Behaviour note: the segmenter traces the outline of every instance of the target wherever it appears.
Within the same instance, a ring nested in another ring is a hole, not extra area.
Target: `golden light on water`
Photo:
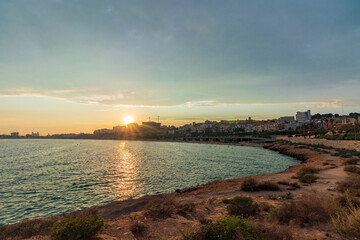
[[[130,116],[126,116],[124,119],[124,123],[127,125],[134,122],[134,119]]]

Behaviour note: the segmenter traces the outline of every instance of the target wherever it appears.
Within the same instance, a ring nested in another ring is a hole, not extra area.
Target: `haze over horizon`
[[[244,119],[251,116],[255,119],[266,119],[290,115],[309,109],[314,113],[339,113],[360,112],[360,1],[311,0],[281,0],[265,1],[256,0],[240,1],[231,0],[221,1],[88,1],[82,0],[76,1],[54,0],[50,1],[17,0],[0,2],[0,134],[7,134],[16,130],[23,134],[38,130],[41,134],[71,132],[91,132],[95,129],[122,124],[125,116],[132,116],[136,122],[146,121],[150,116],[153,121],[159,116],[162,124],[178,125],[194,121],[229,119]]]

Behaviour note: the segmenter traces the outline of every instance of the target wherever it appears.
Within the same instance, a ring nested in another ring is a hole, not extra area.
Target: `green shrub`
[[[277,200],[278,198],[279,197],[275,194],[268,194],[268,199],[273,200]]]
[[[151,218],[156,219],[162,219],[171,217],[176,211],[176,207],[177,205],[173,198],[158,197],[149,201],[144,208],[145,210],[144,215]]]
[[[359,159],[355,158],[350,158],[352,159],[348,159],[344,161],[344,164],[347,165],[356,165],[359,161]]]
[[[262,210],[266,212],[268,212],[272,207],[273,209],[273,206],[265,202],[266,203],[262,203],[259,205]]]
[[[312,174],[306,174],[304,175],[303,175],[298,178],[300,182],[305,183],[312,183],[317,182],[315,181],[319,178],[316,175]]]
[[[291,193],[289,192],[281,196],[282,199],[292,199],[293,198]]]
[[[264,190],[262,191],[279,191],[281,190],[277,184],[276,183],[268,182],[259,182],[256,180],[252,178],[250,178],[243,181],[241,186],[241,190],[246,191],[250,191],[252,192]]]
[[[314,174],[319,172],[319,170],[313,167],[304,167],[302,168],[301,168],[297,174],[299,177],[307,174]]]
[[[291,234],[287,231],[274,226],[270,228],[266,228],[255,223],[250,219],[243,218],[238,216],[228,216],[221,219],[214,223],[212,222],[208,222],[204,225],[197,231],[186,235],[183,240],[235,240],[239,239],[244,240],[279,240],[277,239],[292,240]]]
[[[301,225],[307,223],[317,223],[321,222],[325,223],[328,222],[332,214],[336,211],[337,205],[336,201],[327,196],[321,195],[314,193],[304,195],[297,201],[287,202],[279,208],[272,210],[269,216],[271,220],[281,224],[288,224],[292,220]]]
[[[248,178],[250,179],[246,179],[242,182],[241,186],[241,190],[246,191],[252,191],[250,192],[258,191],[257,185],[258,187],[258,181],[253,178]]]
[[[253,216],[258,212],[259,208],[258,204],[255,203],[254,204],[252,199],[248,197],[236,197],[232,199],[231,199],[229,204],[228,204],[227,208],[229,215],[234,215],[246,217]]]
[[[344,171],[350,172],[358,174],[360,174],[360,168],[356,166],[350,165],[351,166],[346,166],[344,167]]]
[[[195,212],[195,205],[194,203],[190,203],[188,204],[180,204],[176,206],[176,213],[180,215],[185,216],[189,213],[191,213]]]
[[[300,185],[296,182],[292,183],[290,183],[290,186],[296,188],[300,188]]]
[[[230,200],[226,198],[221,201],[225,204],[229,204],[230,202]]]
[[[91,214],[85,216],[77,217],[70,219],[65,218],[61,221],[54,224],[51,235],[53,240],[87,240],[94,239],[97,233],[101,230],[104,225],[103,220],[95,214]]]
[[[279,191],[281,190],[277,184],[270,182],[262,182],[258,184],[258,188],[259,190],[270,191]]]
[[[344,192],[348,191],[352,194],[356,196],[360,196],[360,175],[353,175],[348,177],[343,181],[338,183],[338,189],[339,191]]]

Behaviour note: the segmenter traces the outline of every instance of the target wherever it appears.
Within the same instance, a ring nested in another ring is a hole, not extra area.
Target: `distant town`
[[[111,129],[98,129],[91,133],[70,133],[47,135],[43,136],[36,132],[29,134],[22,135],[18,132],[13,132],[8,135],[0,135],[0,138],[41,138],[64,139],[174,139],[187,137],[236,136],[249,136],[261,138],[270,138],[281,135],[324,138],[329,139],[350,140],[354,140],[358,139],[360,117],[360,113],[351,113],[348,115],[342,115],[329,113],[327,114],[318,114],[312,115],[310,110],[303,112],[298,112],[293,116],[284,116],[277,119],[267,120],[254,120],[250,117],[245,120],[230,120],[212,121],[208,120],[198,123],[194,122],[179,127],[163,125],[159,122],[150,121],[144,122],[140,125],[137,123],[131,123],[127,125],[122,125],[115,126]]]

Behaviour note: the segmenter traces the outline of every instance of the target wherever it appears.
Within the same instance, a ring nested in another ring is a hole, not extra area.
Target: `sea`
[[[202,184],[210,181],[228,179],[258,174],[279,172],[299,162],[295,159],[272,151],[260,148],[240,146],[171,142],[108,140],[24,139],[1,139],[0,144],[0,226],[17,222],[21,220],[45,217],[95,206],[118,200],[137,198],[145,195],[167,193],[183,188]]]

